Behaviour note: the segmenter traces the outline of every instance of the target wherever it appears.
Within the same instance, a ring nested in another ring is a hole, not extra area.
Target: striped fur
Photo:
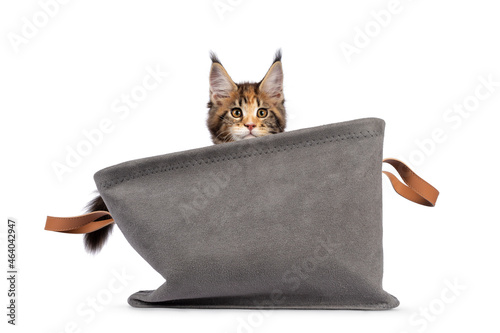
[[[111,234],[113,229],[114,224],[110,224],[105,227],[84,235],[84,244],[85,248],[89,253],[94,254],[98,253],[102,248]],[[106,211],[108,210],[101,196],[97,196],[91,201],[87,205],[86,209],[87,213],[95,211]],[[102,220],[110,218],[110,215],[105,215],[97,220]]]
[[[257,83],[234,83],[215,54],[211,53],[212,64],[210,75],[210,101],[207,105],[209,109],[207,123],[212,139],[215,144],[235,141],[283,132],[286,125],[286,112],[284,104],[283,85],[283,72],[281,62],[281,51],[278,51],[272,65],[263,79]],[[241,110],[240,116],[235,116],[234,110]],[[259,117],[259,112],[265,112],[265,117]]]

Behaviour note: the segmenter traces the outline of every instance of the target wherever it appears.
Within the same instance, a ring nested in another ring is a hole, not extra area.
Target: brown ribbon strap
[[[59,232],[70,233],[78,233],[76,234],[89,233],[98,230],[110,224],[114,223],[114,220],[111,218],[103,220],[95,221],[104,216],[110,215],[110,213],[106,211],[95,211],[90,213],[74,217],[66,217],[64,218],[47,216],[45,230],[55,231]]]
[[[390,180],[395,191],[402,196],[409,200],[422,205],[434,207],[439,194],[438,190],[417,175],[405,164],[401,161],[391,158],[383,159],[383,162],[390,164],[395,168],[403,180],[406,184],[404,184],[395,176],[391,172],[383,171],[383,172]]]

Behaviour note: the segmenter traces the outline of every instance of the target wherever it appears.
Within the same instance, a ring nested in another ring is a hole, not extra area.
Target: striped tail
[[[113,229],[114,224],[110,224],[100,229],[90,233],[85,234],[84,239],[84,243],[86,251],[92,254],[98,253],[102,248],[111,234]],[[95,211],[107,211],[107,208],[100,194],[87,204],[86,209],[87,213]],[[97,220],[103,220],[108,219],[111,217],[108,215],[100,218]]]

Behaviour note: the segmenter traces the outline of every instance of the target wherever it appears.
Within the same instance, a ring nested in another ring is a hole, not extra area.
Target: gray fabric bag
[[[155,291],[140,291],[130,296],[129,304],[135,307],[250,308],[341,309],[381,310],[398,307],[399,301],[382,289],[383,262],[382,245],[382,149],[385,123],[382,119],[368,118],[306,129],[131,161],[104,169],[94,174],[97,187],[116,223],[134,249],[157,271],[165,278],[166,282]]]

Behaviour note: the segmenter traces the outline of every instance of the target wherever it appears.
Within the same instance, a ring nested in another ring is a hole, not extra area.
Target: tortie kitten
[[[278,51],[271,67],[263,79],[257,83],[234,83],[216,56],[212,54],[212,65],[209,78],[210,84],[210,100],[208,104],[209,112],[207,124],[212,136],[212,141],[216,144],[252,138],[283,132],[286,124],[286,114],[284,105],[283,84],[283,72],[281,62],[281,52]]]
[[[281,61],[281,51],[278,51],[270,68],[262,80],[257,83],[235,83],[228,74],[215,54],[211,54],[212,63],[209,77],[210,89],[210,99],[208,103],[209,109],[207,123],[214,144],[238,141],[283,132],[286,125],[286,113],[284,105],[283,82],[283,71]],[[84,242],[86,250],[91,253],[96,253],[100,251],[112,231],[113,223],[103,228],[85,235]],[[87,212],[102,210],[108,210],[101,196],[98,196],[87,205]],[[106,219],[110,216],[105,216],[99,219]]]

